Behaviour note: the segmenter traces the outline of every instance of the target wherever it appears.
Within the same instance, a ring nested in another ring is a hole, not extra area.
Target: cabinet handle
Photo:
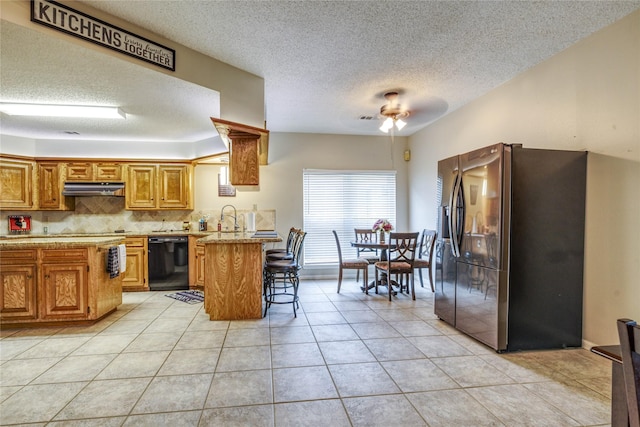
[[[26,275],[27,279],[32,279],[32,275],[27,275],[27,277]]]

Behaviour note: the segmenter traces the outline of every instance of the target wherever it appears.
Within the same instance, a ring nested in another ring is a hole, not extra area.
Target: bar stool
[[[301,230],[297,230],[292,240],[292,250],[293,258],[289,260],[286,259],[266,261],[263,270],[263,291],[265,299],[265,309],[263,317],[266,316],[268,308],[273,304],[293,304],[294,317],[297,317],[296,308],[299,308],[298,285],[299,287],[299,270],[302,268],[299,261],[306,232]]]
[[[294,227],[291,227],[287,238],[285,248],[279,248],[269,249],[265,252],[267,260],[289,260],[293,259],[292,248],[293,240],[298,230]]]

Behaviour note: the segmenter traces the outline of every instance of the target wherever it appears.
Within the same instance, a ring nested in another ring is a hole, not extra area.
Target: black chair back
[[[627,401],[627,405],[630,427],[640,427],[640,328],[635,321],[628,319],[618,319],[617,325],[619,336],[622,361],[622,365]]]

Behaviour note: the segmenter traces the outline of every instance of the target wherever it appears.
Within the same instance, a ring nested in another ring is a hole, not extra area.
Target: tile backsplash
[[[14,215],[27,214],[32,216],[32,229],[31,234],[43,234],[46,226],[49,234],[82,233],[108,233],[118,230],[133,232],[147,233],[159,230],[182,230],[184,221],[188,221],[192,231],[198,231],[198,222],[202,217],[208,221],[208,231],[216,231],[218,222],[220,218],[220,210],[168,211],[135,211],[125,210],[125,202],[123,197],[77,197],[75,211],[2,211],[0,218],[0,234],[8,234],[8,215]],[[259,210],[255,212],[256,229],[261,230],[274,230],[276,226],[275,210]],[[232,209],[228,208],[225,211],[225,218],[222,224],[223,229],[233,230]],[[245,227],[245,216],[252,209],[237,209],[237,220],[241,230]]]

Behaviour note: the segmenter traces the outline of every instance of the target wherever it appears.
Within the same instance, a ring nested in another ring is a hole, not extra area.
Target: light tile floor
[[[433,314],[432,293],[419,287],[416,302],[402,294],[389,303],[385,295],[364,295],[353,280],[346,280],[339,295],[334,281],[303,280],[300,289],[301,307],[295,319],[290,306],[272,306],[266,319],[247,321],[210,321],[201,304],[191,305],[165,297],[166,292],[126,293],[117,312],[91,327],[2,330],[0,342],[0,423],[60,426],[378,426],[581,426],[608,425],[610,416],[610,363],[583,349],[498,354],[441,322]]]

